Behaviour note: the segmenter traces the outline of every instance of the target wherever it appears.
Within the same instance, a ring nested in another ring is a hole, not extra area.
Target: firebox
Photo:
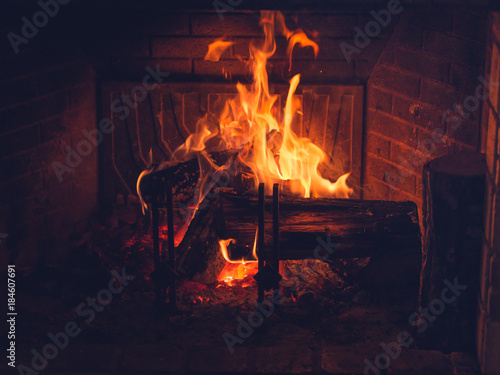
[[[46,371],[57,373],[234,373],[423,374],[470,373],[497,374],[499,344],[497,211],[499,147],[500,18],[488,1],[462,4],[402,1],[301,1],[272,3],[235,1],[194,2],[108,1],[81,3],[50,0],[5,7],[2,87],[0,164],[3,170],[0,241],[8,281],[10,325],[8,365],[24,373]]]

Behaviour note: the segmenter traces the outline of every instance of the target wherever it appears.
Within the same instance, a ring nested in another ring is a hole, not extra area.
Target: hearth
[[[9,292],[16,315],[8,364],[23,373],[46,371],[56,373],[270,373],[393,374],[497,373],[500,330],[497,233],[500,49],[499,16],[490,6],[438,4],[431,2],[282,2],[274,3],[227,1],[159,4],[155,1],[116,3],[112,1],[78,3],[51,0],[8,6],[0,83],[5,92],[0,109],[3,127],[0,160],[3,171],[0,240],[4,262],[9,267]]]

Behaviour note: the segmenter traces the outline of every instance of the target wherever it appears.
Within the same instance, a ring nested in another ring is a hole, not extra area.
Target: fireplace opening
[[[8,365],[22,371],[88,372],[409,374],[497,374],[500,368],[496,354],[499,344],[497,214],[500,18],[491,6],[452,6],[399,1],[326,4],[304,1],[271,5],[228,1],[159,4],[148,2],[70,4],[57,0],[8,7],[2,60],[6,69],[0,80],[6,94],[0,112],[4,124],[0,162],[4,173],[0,241],[8,284],[10,320]]]

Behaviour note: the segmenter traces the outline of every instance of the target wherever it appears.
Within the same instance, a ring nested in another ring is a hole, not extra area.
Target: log
[[[331,241],[339,244],[332,256],[336,258],[350,258],[369,257],[386,253],[410,251],[419,253],[421,244],[417,208],[414,202],[401,202],[319,198],[315,199],[291,197],[280,197],[280,260],[295,260],[314,257],[314,251],[320,244],[319,238],[325,242],[330,235]],[[231,251],[241,258],[241,253],[250,252],[255,239],[257,203],[257,197],[249,195],[244,196],[221,191],[221,200],[226,230],[218,235],[222,238],[234,238],[237,244],[231,246]],[[265,233],[265,248],[268,252],[272,247],[272,198],[266,198]]]
[[[146,203],[150,203],[156,198],[161,207],[166,204],[165,189],[167,182],[171,183],[174,193],[174,206],[178,206],[179,203],[188,204],[195,194],[195,190],[200,177],[200,161],[202,157],[198,157],[163,168],[153,170],[150,174],[146,175],[141,179],[140,184],[141,194]],[[207,154],[214,163],[219,166],[226,164],[232,158],[236,157],[236,152],[232,151],[221,151]]]
[[[415,335],[422,345],[433,349],[451,351],[462,351],[473,349],[475,341],[477,297],[479,291],[481,248],[483,224],[486,165],[484,155],[476,153],[463,153],[452,155],[447,155],[433,160],[424,165],[423,174],[423,224],[424,228],[423,243],[423,256],[419,298],[419,306],[428,307],[434,299],[441,300],[441,291],[446,288],[445,279],[452,283],[457,277],[458,283],[467,287],[454,302],[446,305],[444,312],[432,322],[428,322],[428,328],[420,335]]]
[[[219,243],[219,238],[216,233],[222,231],[224,224],[222,221],[220,199],[217,196],[197,211],[186,232],[179,246],[175,249],[176,255],[176,270],[181,279],[187,279],[207,284],[215,283],[226,262],[221,253]]]

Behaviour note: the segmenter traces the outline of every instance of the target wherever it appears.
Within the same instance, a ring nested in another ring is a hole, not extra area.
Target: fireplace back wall
[[[340,47],[342,41],[354,46],[355,26],[363,30],[372,17],[369,12],[387,8],[387,2],[370,2],[369,5],[347,2],[334,9],[284,10],[288,26],[293,29],[297,25],[304,28],[319,43],[320,51],[316,60],[309,49],[295,51],[292,71],[288,73],[283,40],[278,41],[278,50],[270,65],[270,82],[286,83],[292,75],[300,72],[304,84],[366,84],[365,96],[362,167],[362,197],[369,199],[412,200],[421,203],[421,168],[425,161],[446,153],[462,150],[478,150],[480,137],[480,109],[474,110],[456,131],[443,118],[444,113],[458,103],[458,111],[464,110],[464,98],[474,93],[484,61],[486,16],[484,12],[434,7],[428,12],[425,4],[415,6],[404,4],[404,10],[376,37],[348,63]],[[27,143],[15,148],[9,138],[3,138],[6,145],[0,163],[10,166],[2,185],[6,191],[2,216],[5,233],[19,233],[11,228],[24,226],[25,220],[12,202],[36,200],[42,193],[57,198],[57,216],[72,232],[81,230],[72,208],[79,197],[93,197],[82,216],[87,215],[96,207],[97,157],[95,150],[74,173],[76,178],[86,182],[84,193],[74,187],[71,194],[47,193],[50,181],[56,181],[56,189],[63,189],[50,165],[65,156],[64,145],[53,146],[59,152],[58,156],[45,152],[48,146],[40,134],[50,130],[52,116],[65,114],[67,109],[75,112],[63,119],[64,129],[58,134],[57,141],[63,142],[65,134],[72,134],[75,146],[82,137],[81,129],[96,128],[95,103],[101,100],[94,94],[93,85],[110,80],[140,82],[145,75],[147,65],[170,73],[168,80],[179,82],[227,82],[223,71],[232,73],[232,82],[248,80],[243,60],[249,56],[246,47],[251,39],[261,37],[258,11],[238,8],[220,18],[210,3],[193,10],[166,9],[151,2],[136,4],[131,1],[118,5],[107,2],[69,3],[45,30],[33,39],[21,55],[14,55],[9,45],[3,57],[13,62],[30,60],[29,49],[49,51],[45,43],[49,33],[53,46],[69,39],[71,49],[84,51],[85,57],[76,57],[80,65],[74,64],[67,74],[77,82],[66,80],[60,88],[53,87],[33,92],[28,84],[17,84],[15,90],[20,99],[10,98],[11,104],[2,104],[2,121],[11,125],[2,129],[2,134],[16,136],[22,131],[32,134],[30,128],[34,129],[37,138],[31,144],[28,137],[20,137]],[[36,167],[22,178],[33,179],[43,170],[45,185],[29,182],[30,190],[25,192],[12,187],[16,172],[15,161],[21,157],[33,158],[44,167]],[[81,111],[71,107],[72,93],[55,115],[35,110],[42,98],[55,106],[57,95],[46,96],[53,91],[64,95],[65,90],[76,90],[81,83],[85,88],[81,92]],[[202,60],[209,44],[222,36],[238,42],[222,56],[221,64]],[[57,238],[59,230],[51,229],[37,235],[40,225],[32,225],[30,241],[38,242],[42,239]],[[8,246],[14,259],[20,248],[26,248],[25,253],[35,252],[32,247],[13,240],[23,235],[11,236]],[[11,116],[11,107],[40,114],[27,121]],[[54,57],[40,77],[54,71],[61,75],[61,61]],[[33,217],[47,217],[55,208],[50,204],[28,211],[37,213]],[[21,15],[35,13],[34,9],[22,9],[19,17],[7,24],[5,31],[15,30]],[[0,85],[8,93],[16,79],[5,78]],[[434,133],[441,128],[444,141]],[[30,74],[21,71],[17,76],[24,77]],[[56,221],[49,219],[42,219],[50,225]],[[103,117],[102,111],[98,111],[97,120]]]
[[[369,12],[382,10],[386,4],[381,2],[379,6],[374,5],[353,9],[314,11],[284,11],[289,28],[302,27],[311,35],[315,35],[320,48],[317,60],[308,49],[295,51],[292,71],[288,72],[284,40],[278,40],[277,54],[270,61],[269,76],[272,83],[286,83],[295,73],[301,73],[302,83],[366,84],[366,102],[364,113],[362,196],[366,199],[411,200],[421,205],[421,173],[423,164],[429,160],[448,153],[479,150],[481,131],[480,127],[481,105],[471,111],[465,104],[464,99],[475,92],[484,63],[487,17],[486,13],[434,7],[430,12],[417,7],[407,8],[358,54],[353,54],[351,63],[347,62],[340,46],[344,42],[354,46],[355,27],[362,29],[373,19]],[[171,74],[169,81],[190,81],[227,82],[225,75],[231,71],[232,82],[249,82],[244,60],[248,58],[248,44],[251,39],[262,38],[262,29],[258,26],[259,12],[246,10],[223,14],[223,19],[212,9],[205,11],[170,11],[156,14],[140,13],[132,15],[128,12],[105,14],[100,24],[106,27],[98,33],[98,40],[92,41],[89,52],[100,75],[111,80],[140,80],[144,75],[146,66],[159,66],[161,70]],[[220,37],[237,42],[222,57],[218,63],[203,60],[209,44]],[[455,113],[448,120],[444,117],[448,109]],[[451,127],[458,121],[463,122],[456,130]]]

